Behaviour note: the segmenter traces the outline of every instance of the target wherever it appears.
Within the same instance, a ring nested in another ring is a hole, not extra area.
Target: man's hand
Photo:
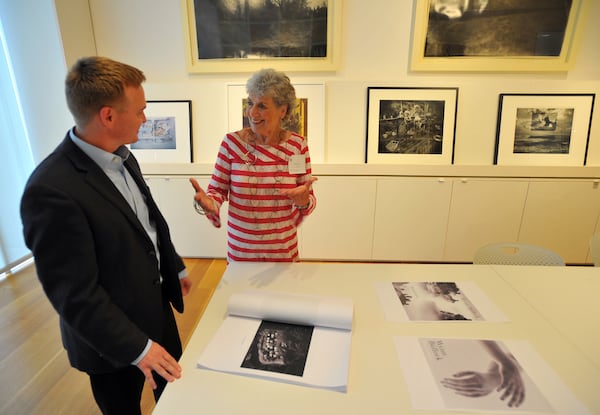
[[[191,290],[192,284],[192,280],[188,277],[184,277],[186,278],[182,278],[178,281],[180,281],[182,296],[184,296],[188,295]]]
[[[143,372],[146,380],[154,391],[157,387],[152,375],[152,370],[169,382],[173,382],[175,380],[180,378],[182,370],[180,366],[174,358],[161,346],[157,342],[152,342],[151,346],[148,352],[136,366]]]

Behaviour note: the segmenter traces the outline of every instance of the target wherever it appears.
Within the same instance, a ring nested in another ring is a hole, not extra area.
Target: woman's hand
[[[305,206],[309,204],[310,200],[310,192],[312,185],[319,178],[315,177],[310,177],[307,183],[296,187],[292,189],[283,189],[279,191],[280,194],[286,196],[291,199],[294,205],[299,206]]]
[[[218,215],[218,210],[215,204],[213,199],[206,195],[206,194],[199,184],[196,179],[190,178],[189,180],[193,187],[195,191],[194,199],[206,214]]]

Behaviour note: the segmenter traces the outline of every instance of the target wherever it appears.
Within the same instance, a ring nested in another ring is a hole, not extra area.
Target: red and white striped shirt
[[[229,201],[227,228],[229,261],[273,261],[290,262],[299,260],[297,233],[297,228],[305,216],[309,215],[316,206],[316,199],[311,187],[309,208],[298,210],[289,198],[279,194],[279,190],[293,188],[307,183],[311,175],[310,157],[306,141],[303,137],[293,133],[286,141],[276,145],[248,144],[240,138],[239,132],[227,134],[221,144],[212,177],[206,194],[214,199],[219,209],[225,201]],[[290,173],[289,163],[292,157],[303,157],[305,171]],[[218,228],[221,224],[219,215],[206,215]]]

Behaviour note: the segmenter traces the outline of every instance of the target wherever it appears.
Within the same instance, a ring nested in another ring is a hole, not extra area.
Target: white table
[[[494,270],[518,292],[522,297],[568,340],[572,343],[600,369],[600,267],[567,267],[567,271],[562,267],[523,267],[501,266],[494,265]]]
[[[392,341],[393,336],[478,338],[527,340],[582,403],[593,413],[600,413],[600,370],[592,347],[599,344],[599,313],[589,315],[585,305],[580,313],[580,292],[586,298],[600,291],[600,278],[594,279],[598,271],[590,267],[505,267],[478,265],[365,264],[361,263],[307,263],[294,264],[252,263],[234,263],[229,265],[218,288],[191,338],[180,362],[183,368],[183,378],[167,386],[153,414],[195,413],[210,414],[418,414],[444,414],[413,409]],[[350,366],[347,393],[342,393],[198,369],[195,364],[201,352],[217,330],[225,317],[227,301],[231,294],[246,288],[253,288],[354,298],[355,310]],[[473,281],[508,318],[509,322],[431,323],[392,323],[385,320],[374,286],[377,281]],[[544,290],[536,290],[544,276],[551,276],[556,283],[542,285]],[[561,302],[546,301],[545,296],[562,298]],[[568,310],[565,318],[558,307]],[[579,340],[579,334],[585,334],[585,340]]]

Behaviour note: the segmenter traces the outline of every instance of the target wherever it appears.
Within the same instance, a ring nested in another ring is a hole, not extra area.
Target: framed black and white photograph
[[[270,67],[284,71],[335,71],[339,63],[341,27],[341,16],[342,0],[267,0],[263,1],[233,0],[181,0],[186,3],[183,9],[185,21],[186,61],[189,72],[211,73],[234,72],[250,72],[266,67]]]
[[[130,145],[130,149],[140,163],[189,163],[193,162],[192,143],[191,107],[191,100],[174,100],[172,101],[147,101],[145,111],[146,121],[140,128],[138,134],[138,141]]]
[[[458,92],[458,88],[413,88],[391,87],[368,87],[366,163],[385,164],[453,164],[453,158]]]
[[[494,163],[501,165],[581,166],[585,165],[595,94],[500,94]]]
[[[411,68],[415,71],[492,71],[496,72],[551,71],[567,71],[572,67],[589,3],[583,0],[453,0],[416,0]]]

